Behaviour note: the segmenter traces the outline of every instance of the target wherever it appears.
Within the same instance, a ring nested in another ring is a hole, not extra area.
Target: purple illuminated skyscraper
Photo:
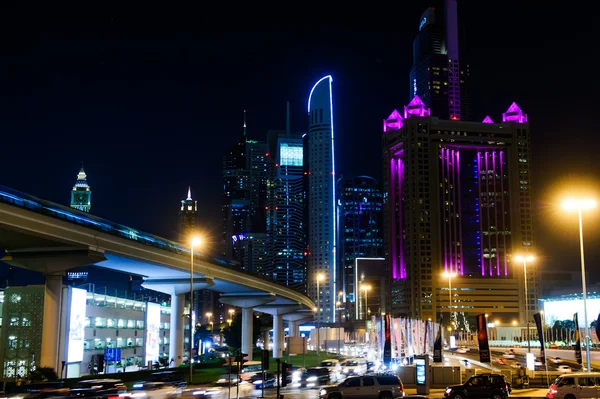
[[[434,115],[444,119],[455,120],[470,120],[468,84],[469,80],[469,65],[465,56],[464,33],[459,24],[456,0],[445,0],[442,7],[430,7],[423,13],[419,22],[419,31],[413,43],[413,66],[410,72],[410,87],[411,99],[417,94]]]
[[[524,306],[523,272],[521,263],[511,263],[511,254],[534,253],[534,241],[532,225],[530,181],[530,141],[527,117],[514,102],[503,115],[501,123],[494,123],[489,116],[481,122],[443,120],[433,116],[422,100],[417,95],[402,112],[395,111],[384,121],[383,136],[385,174],[386,250],[393,281],[392,313],[435,320],[436,313],[448,314],[452,312],[462,315],[461,328],[468,328],[468,317],[483,313],[492,313],[495,319],[510,321],[516,320]],[[536,311],[536,287],[534,273],[529,273],[529,308]]]

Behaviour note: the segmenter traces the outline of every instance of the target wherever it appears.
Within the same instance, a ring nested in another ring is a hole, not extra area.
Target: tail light
[[[557,392],[557,386],[554,384],[552,384],[548,390],[547,395],[546,393],[546,398],[551,399],[555,398],[554,397]]]

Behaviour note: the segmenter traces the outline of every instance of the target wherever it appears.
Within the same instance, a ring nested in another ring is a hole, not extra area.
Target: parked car
[[[512,390],[510,386],[505,380],[503,375],[499,374],[486,373],[470,377],[464,384],[456,385],[447,387],[444,393],[445,398],[453,399],[478,398],[505,399],[509,395]]]
[[[324,387],[320,390],[319,395],[320,399],[331,399],[356,398],[367,399],[371,398],[384,399],[400,398],[404,397],[404,388],[402,383],[397,376],[388,374],[375,374],[359,377],[351,377],[336,385]]]

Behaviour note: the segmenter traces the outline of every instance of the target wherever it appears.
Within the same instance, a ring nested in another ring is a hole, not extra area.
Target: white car
[[[339,379],[342,372],[342,368],[340,363],[339,360],[335,359],[326,359],[322,361],[321,361],[319,365],[319,367],[325,367],[329,370],[331,379],[332,381],[336,381]]]
[[[460,353],[462,354],[467,353],[468,349],[464,347],[463,347],[456,349],[456,353]]]
[[[341,371],[343,375],[348,376],[354,375],[359,376],[364,375],[367,371],[367,361],[363,358],[356,358],[350,359],[344,361],[341,365],[342,371]]]
[[[560,365],[557,367],[557,371],[564,373],[568,373],[572,372],[572,368],[570,366],[564,365]]]
[[[132,391],[128,392],[129,393],[119,395],[120,397],[133,398],[158,399],[165,398],[170,398],[181,395],[183,391],[181,387],[170,385],[163,382],[142,382],[140,383],[135,383],[132,387]]]
[[[559,364],[562,363],[562,359],[559,357],[554,357],[556,358],[551,358],[550,361],[555,364]]]
[[[503,354],[502,357],[506,359],[515,359],[516,357],[515,353],[510,351]]]

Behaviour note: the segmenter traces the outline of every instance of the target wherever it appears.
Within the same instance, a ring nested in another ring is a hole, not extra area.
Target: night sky
[[[412,64],[412,41],[417,32],[420,15],[430,3],[417,1],[385,10],[372,10],[360,18],[356,9],[348,20],[339,15],[325,23],[325,16],[285,23],[274,18],[247,18],[255,25],[227,23],[216,18],[201,17],[194,25],[185,11],[169,13],[168,19],[107,9],[71,18],[52,10],[42,22],[23,14],[8,15],[0,43],[0,184],[67,205],[82,160],[92,189],[92,214],[172,239],[177,239],[178,207],[191,184],[194,199],[198,199],[202,224],[217,243],[220,231],[221,159],[227,149],[242,134],[243,110],[248,109],[248,137],[264,141],[267,130],[285,128],[285,101],[291,101],[293,130],[303,131],[307,129],[306,102],[311,87],[322,75],[333,74],[337,170],[345,176],[364,174],[381,178],[381,120],[409,101],[409,70]],[[562,189],[576,186],[579,179],[600,179],[600,161],[597,135],[598,85],[595,56],[598,33],[585,9],[541,9],[522,2],[502,2],[503,9],[492,9],[487,2],[461,2],[459,10],[467,28],[467,50],[471,67],[472,107],[476,121],[488,114],[497,122],[513,100],[528,114],[532,128],[534,181],[539,267],[577,269],[579,262],[576,215],[565,219],[557,209]],[[585,217],[588,271],[598,270],[598,210]],[[386,28],[386,32],[351,32],[355,29]],[[256,32],[268,28],[295,31]],[[226,28],[246,31],[225,32]]]

